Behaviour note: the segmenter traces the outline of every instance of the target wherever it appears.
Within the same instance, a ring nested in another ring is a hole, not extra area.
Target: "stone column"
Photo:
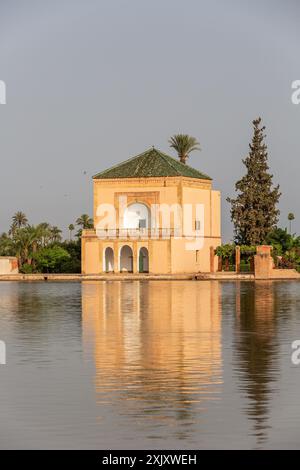
[[[149,240],[148,247],[148,259],[149,267],[148,265],[149,271],[149,273],[152,273],[152,265],[153,249],[153,244],[151,240]]]
[[[117,241],[114,241],[113,245],[114,257],[114,273],[118,273],[120,272],[119,265],[119,246]]]
[[[105,255],[103,252],[104,248],[102,243],[101,242],[97,242],[99,243],[99,257],[100,269],[100,273],[104,273],[106,271],[103,268],[104,264],[103,263],[104,260],[103,259]]]
[[[132,249],[133,255],[133,273],[138,273],[137,263],[138,259],[138,251],[137,242],[135,241],[134,240]]]
[[[222,256],[218,256],[218,272],[221,272],[222,270]]]
[[[270,279],[272,276],[273,260],[271,254],[272,246],[262,245],[257,247],[257,253],[254,257],[254,267],[255,279]]]
[[[214,273],[215,269],[214,268],[214,263],[215,255],[214,248],[212,245],[210,248],[210,272],[213,273]]]

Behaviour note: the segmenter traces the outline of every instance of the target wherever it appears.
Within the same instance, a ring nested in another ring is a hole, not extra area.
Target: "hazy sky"
[[[152,145],[172,154],[167,139],[176,132],[186,132],[198,137],[203,152],[193,154],[189,163],[214,178],[214,188],[222,190],[223,239],[228,240],[232,235],[228,205],[224,199],[234,193],[234,182],[245,172],[240,159],[246,155],[252,132],[251,120],[261,114],[266,126],[271,170],[283,193],[280,204],[282,225],[286,225],[287,212],[294,211],[296,218],[294,229],[300,231],[299,191],[300,155],[300,107],[291,103],[291,82],[300,78],[299,44],[300,36],[300,1],[173,0],[0,0],[0,78],[7,84],[7,105],[0,105],[0,147],[1,169],[0,194],[0,232],[7,230],[12,214],[17,210],[24,210],[32,223],[46,221],[64,228],[84,212],[92,213],[92,187],[91,176],[105,168],[143,151]]]

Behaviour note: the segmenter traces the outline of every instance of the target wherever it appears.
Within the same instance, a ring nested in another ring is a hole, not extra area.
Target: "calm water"
[[[7,365],[0,365],[0,448],[272,448],[277,447],[300,448],[300,367],[291,364],[291,341],[300,338],[300,284],[296,282],[224,282],[162,281],[144,282],[59,283],[0,283],[0,338],[7,344]]]

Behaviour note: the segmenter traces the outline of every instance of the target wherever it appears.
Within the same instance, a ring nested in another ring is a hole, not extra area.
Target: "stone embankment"
[[[40,281],[51,282],[70,282],[93,281],[117,281],[140,280],[208,280],[233,281],[258,280],[254,274],[255,273],[246,273],[224,272],[206,273],[168,274],[156,275],[143,273],[139,274],[121,273],[102,274],[102,275],[93,274],[89,275],[79,274],[18,274],[0,275],[0,281],[9,281],[32,282]],[[264,279],[274,280],[291,280],[300,279],[300,275],[296,270],[290,269],[273,269],[270,277],[266,278]],[[259,279],[260,280],[264,280],[261,276]]]
[[[73,281],[71,282],[78,281],[78,282],[85,281],[102,280],[115,281],[138,280],[190,280],[195,279],[195,274],[166,274],[162,275],[142,274],[105,274],[101,275],[93,274],[88,275],[80,274],[23,274],[6,275],[0,275],[0,281],[20,281],[33,282],[37,281],[56,282],[60,281],[64,282]]]

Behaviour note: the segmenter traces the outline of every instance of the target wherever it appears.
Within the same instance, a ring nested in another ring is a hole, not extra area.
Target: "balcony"
[[[136,239],[144,240],[149,239],[162,239],[179,238],[184,237],[193,239],[203,237],[202,233],[183,234],[181,228],[154,228],[150,229],[144,228],[139,228],[135,229],[129,228],[125,228],[119,229],[91,229],[83,230],[83,237],[96,237],[103,240],[113,240],[117,239],[121,240]]]

